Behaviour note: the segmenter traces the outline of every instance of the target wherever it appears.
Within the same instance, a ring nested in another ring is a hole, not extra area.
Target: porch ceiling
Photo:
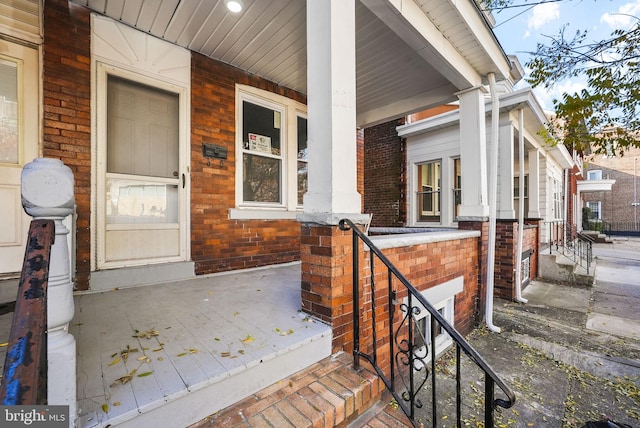
[[[376,0],[356,0],[357,112],[359,126],[369,125],[453,100],[455,92],[478,84],[482,76],[489,72],[496,72],[499,81],[508,71],[509,63],[482,16],[471,2],[427,2]],[[302,93],[307,93],[306,56],[306,0],[243,0],[246,9],[239,14],[233,14],[226,9],[224,0],[166,0],[156,1],[134,0],[71,0],[95,11],[155,36],[236,67]]]

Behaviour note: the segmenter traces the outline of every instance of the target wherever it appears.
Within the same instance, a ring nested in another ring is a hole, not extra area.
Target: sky
[[[634,21],[629,15],[640,17],[640,0],[565,0],[541,2],[541,0],[514,0],[513,5],[530,4],[525,7],[515,7],[499,12],[493,11],[496,22],[494,32],[506,53],[517,55],[526,72],[525,64],[531,57],[526,53],[535,51],[537,43],[547,43],[549,39],[544,36],[555,36],[563,25],[567,25],[565,35],[572,35],[578,30],[589,30],[588,40],[601,40],[608,37],[616,29],[628,29]],[[544,109],[553,111],[553,98],[560,98],[562,93],[574,93],[584,88],[584,79],[573,79],[560,82],[550,89],[534,88],[536,97]],[[529,85],[523,81],[516,86],[517,89]]]

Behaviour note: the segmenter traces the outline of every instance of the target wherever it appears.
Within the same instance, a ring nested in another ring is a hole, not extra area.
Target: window
[[[419,221],[440,221],[440,192],[441,170],[441,163],[440,160],[418,165],[417,178],[418,183],[417,192],[417,204],[418,210],[417,217]]]
[[[520,187],[520,178],[516,176],[513,180],[514,194],[514,204],[516,217],[520,218],[519,217],[519,209]],[[524,188],[522,189],[522,193],[524,200],[524,212],[523,214],[525,218],[529,212],[529,208],[528,187],[529,189],[528,175],[524,175]]]
[[[462,190],[461,187],[461,162],[460,158],[453,159],[454,165],[454,172],[453,179],[454,177],[453,199],[453,203],[454,221],[456,221],[459,214],[459,208],[462,202],[461,197]]]
[[[590,170],[588,171],[587,172],[587,180],[602,180],[602,170]]]
[[[282,111],[260,105],[244,100],[242,104],[243,180],[243,202],[272,203],[282,204],[281,181],[283,152],[281,142]]]
[[[552,211],[553,218],[558,219],[562,219],[563,217],[562,194],[561,181],[553,178],[552,183],[553,189],[552,187],[553,206],[552,204],[553,213]]]
[[[308,151],[307,142],[308,138],[307,129],[307,119],[298,115],[297,120],[297,146],[298,144],[297,156],[298,198],[298,205],[302,206],[303,202],[303,196],[307,190],[308,166]]]
[[[600,220],[601,218],[601,203],[600,201],[596,201],[594,202],[587,202],[587,207],[589,208],[590,212],[590,216],[589,220]]]
[[[18,66],[14,63],[0,59],[0,146],[0,163],[17,164],[19,160],[19,128],[18,119],[19,115],[18,100]]]
[[[436,357],[443,352],[452,344],[452,340],[450,336],[438,322],[435,322],[433,326],[434,330],[435,341],[432,345],[431,336],[431,315],[426,309],[422,308],[414,317],[413,340],[416,347],[415,356],[428,364],[430,360],[432,348],[435,348]],[[447,322],[453,325],[454,315],[454,299],[451,297],[433,306]],[[417,368],[421,368],[421,364],[417,363]]]
[[[303,195],[307,190],[308,153],[306,107],[290,99],[259,89],[238,85],[237,90],[237,114],[239,119],[238,132],[237,182],[236,191],[237,207],[241,210],[261,210],[296,211],[302,204]],[[231,218],[240,218],[239,210],[232,210]]]

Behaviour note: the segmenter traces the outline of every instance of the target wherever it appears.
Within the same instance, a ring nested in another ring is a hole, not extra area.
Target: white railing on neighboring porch
[[[67,241],[68,229],[63,225],[63,220],[73,213],[75,204],[74,193],[74,180],[72,171],[58,159],[39,158],[24,166],[22,174],[22,201],[25,211],[35,219],[52,219],[55,224],[55,241],[51,249],[47,302],[47,350],[48,372],[47,405],[69,405],[69,427],[75,426],[77,415],[76,371],[76,345],[74,337],[67,331],[74,314],[73,287],[71,282],[69,252]]]

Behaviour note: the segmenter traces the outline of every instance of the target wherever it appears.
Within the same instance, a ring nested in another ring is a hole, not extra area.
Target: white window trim
[[[587,180],[602,180],[602,170],[598,169],[596,170],[588,170],[587,173]]]
[[[597,220],[602,220],[602,202],[600,201],[589,201],[587,202],[587,206],[590,210],[591,208],[590,204],[597,204],[598,208],[597,212],[598,214]],[[589,219],[587,220],[591,220],[593,219]]]
[[[306,117],[306,105],[277,94],[249,86],[236,84],[236,104],[235,108],[236,116],[236,179],[235,183],[236,199],[236,206],[229,210],[229,219],[295,219],[296,213],[302,211],[302,207],[297,204],[297,116]],[[244,202],[243,197],[243,145],[242,138],[243,134],[242,111],[243,100],[271,109],[281,112],[281,159],[282,163],[281,178],[281,203]]]
[[[457,223],[453,206],[453,190],[455,186],[454,167],[454,160],[460,158],[459,153],[448,152],[441,155],[427,158],[417,158],[408,160],[409,169],[408,186],[408,193],[410,196],[407,202],[408,203],[409,223],[412,226],[427,227],[455,227]],[[426,222],[428,221],[419,221],[417,213],[418,169],[419,165],[440,161],[440,221]]]
[[[451,280],[428,289],[421,293],[426,300],[433,305],[436,310],[444,309],[443,314],[444,318],[452,325],[454,325],[455,315],[455,308],[454,301],[457,294],[463,291],[464,287],[464,277],[460,276]],[[425,329],[426,341],[430,345],[430,322],[431,314],[417,301],[413,304],[420,309],[419,313],[413,316],[415,321],[419,321],[425,318],[428,318]],[[437,337],[435,342],[436,356],[441,354],[453,343],[451,338],[447,333],[443,333]],[[429,346],[429,352],[426,354],[425,361],[429,361],[431,357],[431,351],[434,346]],[[421,356],[425,354],[424,349],[420,348],[415,352]],[[404,299],[405,305],[408,305],[408,297]]]

